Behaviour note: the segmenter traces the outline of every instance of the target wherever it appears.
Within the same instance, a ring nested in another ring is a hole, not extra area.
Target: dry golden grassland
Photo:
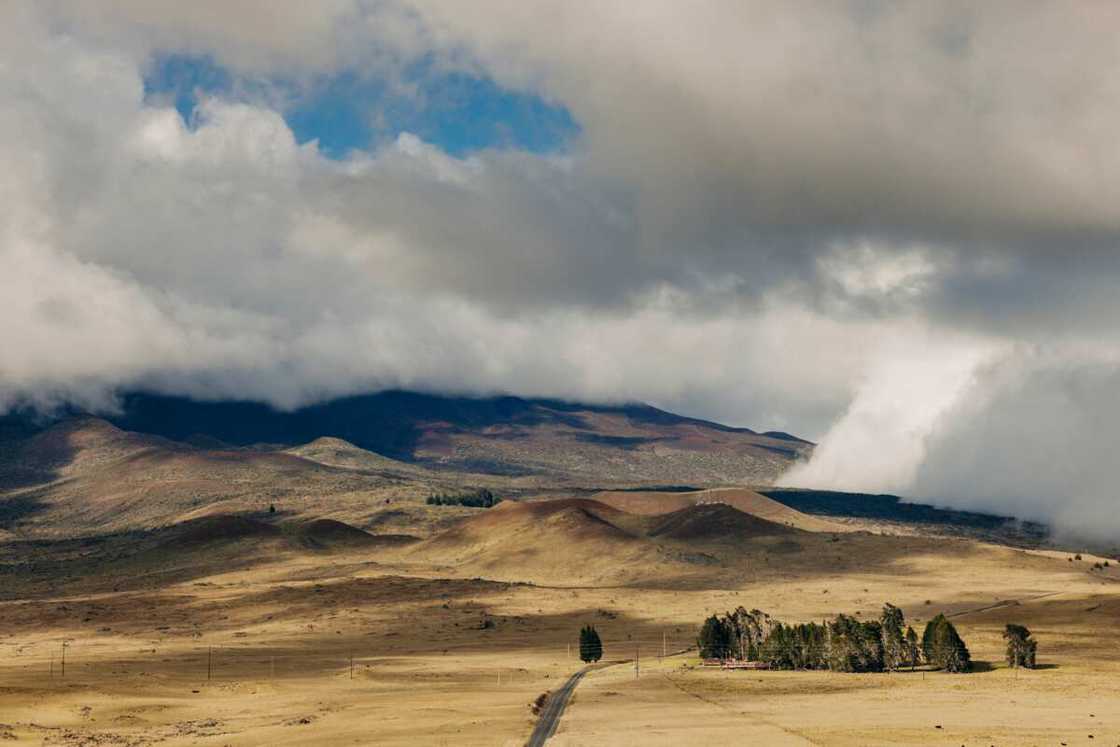
[[[49,585],[33,574],[6,577],[0,620],[0,734],[13,744],[93,745],[523,744],[534,724],[528,703],[580,667],[568,649],[586,621],[602,632],[607,660],[642,659],[638,678],[630,661],[594,672],[581,683],[553,741],[558,745],[639,744],[1114,744],[1120,743],[1120,700],[1113,694],[1120,672],[1117,581],[1063,555],[1020,551],[959,539],[813,533],[698,543],[712,560],[689,561],[682,542],[647,543],[605,532],[579,512],[560,511],[542,519],[545,528],[527,537],[516,510],[494,510],[451,536],[411,546],[307,551],[275,538],[221,539],[158,549],[155,557],[127,557],[83,573],[84,559],[72,560]],[[729,672],[697,668],[692,654],[657,660],[659,652],[689,645],[704,615],[742,605],[761,608],[786,621],[815,620],[841,611],[873,617],[884,600],[899,604],[916,625],[940,611],[952,614],[980,669],[962,676],[923,672],[867,675],[790,672]],[[1044,669],[1014,672],[1003,667],[1000,629],[1011,620],[1034,630]],[[495,546],[469,529],[481,521],[507,540]],[[62,643],[66,642],[66,676],[61,678]],[[503,514],[510,514],[511,533],[503,534]]]

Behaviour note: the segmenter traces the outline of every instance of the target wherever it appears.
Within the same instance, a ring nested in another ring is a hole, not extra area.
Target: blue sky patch
[[[285,101],[280,111],[300,143],[318,139],[320,150],[329,157],[341,158],[354,149],[369,149],[396,139],[401,132],[410,132],[458,157],[487,148],[522,149],[537,153],[563,152],[580,129],[566,108],[535,95],[502,88],[489,78],[434,70],[430,64],[419,63],[407,71],[403,87],[353,71],[322,77],[307,85],[284,79],[256,80],[236,78],[209,57],[189,55],[163,55],[154,60],[144,81],[148,100],[172,103],[189,126],[193,123],[193,111],[201,95]]]

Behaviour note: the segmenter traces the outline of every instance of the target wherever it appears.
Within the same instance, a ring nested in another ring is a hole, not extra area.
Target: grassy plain
[[[72,559],[49,585],[34,575],[8,576],[0,620],[0,731],[13,744],[77,745],[424,744],[523,744],[533,725],[528,703],[579,667],[568,649],[584,621],[598,626],[610,660],[641,659],[639,678],[631,661],[593,673],[581,684],[553,742],[558,745],[637,744],[738,744],[753,738],[765,744],[1120,744],[1120,701],[1112,693],[1120,672],[1117,580],[1061,555],[1024,551],[956,539],[855,534],[801,536],[797,551],[754,546],[756,539],[706,548],[717,560],[694,569],[671,553],[653,554],[640,574],[621,567],[613,580],[597,558],[586,575],[584,554],[526,556],[486,579],[469,560],[451,563],[427,545],[311,551],[274,538],[220,538],[162,552],[160,562],[128,555],[85,575],[86,558]],[[916,624],[941,610],[953,614],[981,669],[967,677],[918,672],[883,675],[724,672],[698,668],[689,654],[658,660],[658,654],[688,646],[703,616],[739,606],[758,607],[788,621],[821,619],[840,610],[872,617],[883,600],[899,604]],[[1036,632],[1044,669],[1014,672],[1002,666],[1000,631],[1006,621],[1022,622]],[[570,528],[563,526],[537,541],[560,543]],[[613,540],[602,545],[602,557],[613,558],[621,550]],[[557,562],[569,571],[570,583],[558,581]],[[62,643],[66,642],[66,678],[61,677]]]

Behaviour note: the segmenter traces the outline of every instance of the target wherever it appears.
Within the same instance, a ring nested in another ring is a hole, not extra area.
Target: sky
[[[1120,526],[1110,452],[1120,436],[1120,155],[1115,136],[1120,116],[1120,7],[1107,2],[799,2],[642,2],[327,0],[319,3],[11,0],[0,11],[0,408],[70,404],[110,410],[122,390],[143,389],[207,398],[251,398],[286,409],[340,395],[392,387],[652,403],[678,412],[748,427],[789,431],[820,442],[813,459],[784,476],[788,484],[896,493],[944,504],[1052,521],[1065,532],[1112,537]]]

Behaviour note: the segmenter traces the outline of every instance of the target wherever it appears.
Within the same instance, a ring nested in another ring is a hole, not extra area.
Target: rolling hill
[[[776,524],[814,532],[850,531],[848,527],[821,517],[808,515],[752,490],[744,488],[718,488],[698,491],[604,491],[594,495],[592,499],[625,512],[644,515],[664,515],[694,506],[711,505],[726,505],[741,512]]]

